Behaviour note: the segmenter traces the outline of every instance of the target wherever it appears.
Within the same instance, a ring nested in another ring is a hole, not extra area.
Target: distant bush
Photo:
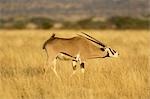
[[[36,17],[37,18],[32,18],[31,17],[30,22],[35,24],[36,26],[37,24],[37,28],[42,29],[49,29],[53,27],[53,20],[52,20],[48,18]]]
[[[27,22],[24,20],[16,20],[12,22],[12,28],[18,29],[22,29],[26,28]]]
[[[10,18],[8,19],[0,19],[0,28],[9,29],[24,29],[26,27],[27,21],[24,19],[18,19]]]
[[[93,21],[93,18],[86,18],[88,19],[83,19],[76,22],[70,22],[66,21],[68,22],[63,22],[63,26],[64,28],[73,29],[104,29],[108,27],[108,24],[102,21]]]
[[[95,20],[93,17],[79,20],[75,22],[67,21],[61,20],[63,21],[55,21],[51,19],[45,17],[41,17],[25,18],[16,18],[0,19],[0,29],[49,29],[53,28],[62,29],[148,29],[149,27],[150,20],[148,18],[142,19],[128,17],[124,17],[116,16],[117,17],[112,17],[108,19],[104,20]]]
[[[150,21],[147,19],[141,19],[126,17],[113,17],[109,19],[108,18],[108,22],[111,24],[116,25],[114,26],[118,29],[148,29],[148,26]]]
[[[75,22],[71,22],[67,21],[64,22],[63,20],[62,24],[62,26],[63,24],[62,29],[80,29],[79,25]]]
[[[84,19],[77,22],[77,25],[79,25],[79,27],[84,29],[89,28],[91,28],[92,24],[93,26],[92,18],[86,18],[88,19]]]
[[[77,22],[77,26],[78,24],[80,28],[87,29],[104,29],[108,27],[108,24],[104,22],[99,20],[97,21],[93,21],[93,18],[89,18],[87,19],[81,20]]]
[[[3,23],[4,24],[5,23],[4,20],[0,19],[0,29],[4,27]]]

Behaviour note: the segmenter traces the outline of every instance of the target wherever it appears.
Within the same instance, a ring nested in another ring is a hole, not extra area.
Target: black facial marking
[[[109,57],[109,54],[108,51],[106,57]]]
[[[82,68],[84,68],[84,63],[81,63],[80,66]]]
[[[73,61],[77,62],[78,61],[74,59],[71,61]]]
[[[114,55],[113,51],[109,48],[109,49],[113,55]]]
[[[116,51],[114,49],[113,51],[116,53]]]

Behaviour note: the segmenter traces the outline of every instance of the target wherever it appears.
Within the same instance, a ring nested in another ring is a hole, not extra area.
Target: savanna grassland
[[[150,36],[147,30],[105,30],[101,31],[97,30],[0,30],[0,99],[150,99],[150,84],[149,80],[150,76],[149,57],[150,55],[149,38]],[[81,74],[79,67],[77,73],[71,78],[69,78],[73,70],[72,69],[71,62],[63,61],[59,61],[57,65],[57,70],[63,81],[58,80],[52,70],[49,68],[46,74],[44,74],[43,67],[45,63],[46,59],[46,53],[42,48],[43,42],[50,37],[52,33],[56,33],[56,36],[67,37],[71,37],[76,35],[76,33],[80,33],[82,31],[86,32],[94,37],[104,42],[108,45],[117,50],[120,54],[119,58],[112,58],[98,59],[88,60],[86,64],[86,69],[85,74]]]

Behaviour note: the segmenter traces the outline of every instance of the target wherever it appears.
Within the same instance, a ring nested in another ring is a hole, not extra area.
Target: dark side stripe
[[[64,52],[59,52],[67,56],[74,58],[77,58],[69,54]]]

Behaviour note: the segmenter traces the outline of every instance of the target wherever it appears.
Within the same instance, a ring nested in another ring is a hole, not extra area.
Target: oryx
[[[59,77],[56,71],[56,62],[58,59],[63,60],[70,60],[72,61],[73,73],[74,74],[76,69],[76,65],[78,61],[79,62],[81,70],[84,71],[84,64],[87,59],[97,58],[114,57],[118,57],[118,52],[109,47],[108,47],[104,44],[98,40],[92,37],[87,34],[82,32],[82,34],[85,36],[80,35],[70,38],[60,38],[55,36],[55,34],[52,35],[43,45],[43,50],[44,48],[47,54],[47,62],[48,66],[52,64],[53,64],[53,68],[52,68],[57,77]]]

